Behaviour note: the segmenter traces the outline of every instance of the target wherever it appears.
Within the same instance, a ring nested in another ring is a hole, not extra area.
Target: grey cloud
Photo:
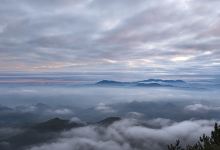
[[[144,114],[137,112],[128,112],[127,117],[130,118],[141,118],[145,115]]]
[[[87,0],[83,1],[76,0],[54,1],[48,0],[44,1],[24,0],[19,1],[11,0],[9,1],[3,0],[0,9],[0,38],[1,64],[2,71],[9,71],[13,70],[20,71],[70,71],[74,70],[81,71],[89,70],[98,71],[115,70],[148,71],[172,73],[173,71],[177,71],[189,73],[195,68],[193,64],[196,63],[196,68],[200,68],[199,72],[206,70],[215,73],[219,65],[207,68],[203,64],[218,64],[219,60],[215,59],[211,61],[207,58],[201,59],[197,56],[203,51],[215,51],[215,54],[211,54],[211,58],[218,54],[219,46],[219,22],[218,1],[214,1],[210,2],[205,0],[199,2],[195,0],[187,1],[183,0],[179,1],[164,1],[160,0],[156,1],[145,1],[141,0],[135,1],[128,0],[116,1]],[[175,66],[169,60],[179,56],[184,57],[188,54],[194,55],[194,59],[181,62],[177,62]],[[109,59],[115,61],[115,63],[106,62],[105,59]],[[136,62],[136,68],[129,64],[131,62]],[[141,62],[143,59],[151,62],[150,64]],[[51,67],[58,62],[60,67]],[[185,70],[181,71],[182,65],[186,66]],[[64,65],[66,64],[77,64],[75,65]]]
[[[0,130],[0,137],[1,139],[10,137],[20,133],[24,130],[19,128],[5,127],[1,127]]]
[[[175,142],[175,140],[179,138],[183,141],[183,145],[191,143],[197,141],[198,137],[205,133],[209,135],[215,121],[201,120],[191,120],[180,122],[175,122],[168,125],[164,125],[164,120],[160,119],[155,122],[156,126],[161,120],[162,127],[157,129],[138,125],[138,121],[134,119],[126,119],[121,121],[117,122],[106,128],[93,126],[89,126],[71,130],[62,134],[62,137],[55,142],[46,144],[39,146],[35,146],[30,149],[33,150],[41,150],[58,149],[69,150],[74,149],[78,150],[94,149],[99,150],[103,149],[112,150],[131,150],[135,149],[137,150],[146,149],[163,150],[167,144]]]
[[[149,120],[146,122],[148,126],[149,125],[153,127],[157,127],[161,128],[162,127],[166,127],[171,125],[175,122],[169,119],[160,118],[156,118],[156,119]]]
[[[100,112],[105,113],[113,113],[117,111],[115,110],[109,106],[104,103],[99,103],[96,107],[95,109]]]
[[[1,120],[0,122],[0,126],[7,126],[20,125],[24,123],[24,122],[33,123],[44,121],[44,120],[56,117],[67,118],[71,118],[76,115],[75,114],[73,108],[63,107],[48,106],[48,105],[40,103],[39,103],[35,105],[22,105],[14,107],[12,107],[0,106],[0,110],[1,114],[0,116]]]
[[[73,117],[70,119],[70,123],[71,122],[82,124],[86,124],[87,123],[83,121],[77,117]]]
[[[194,105],[189,105],[185,107],[185,110],[190,111],[200,112],[211,111],[220,111],[220,107],[214,106],[209,106],[201,104],[192,104]]]

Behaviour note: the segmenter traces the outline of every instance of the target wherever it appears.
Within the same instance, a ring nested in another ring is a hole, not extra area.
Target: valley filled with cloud
[[[0,150],[169,150],[220,150],[220,145],[220,117],[220,0],[214,0],[0,0]]]

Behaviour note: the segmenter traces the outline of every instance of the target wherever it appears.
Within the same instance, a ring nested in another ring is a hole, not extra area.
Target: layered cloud
[[[96,110],[103,113],[113,113],[116,111],[114,109],[104,103],[100,103],[96,106],[95,110]]]
[[[205,113],[207,111],[220,111],[220,107],[214,106],[209,106],[201,104],[192,104],[194,105],[189,105],[185,107],[185,110],[198,112],[202,112]]]
[[[137,0],[138,1],[126,0],[118,1],[116,0],[104,2],[100,0],[86,0],[82,1],[76,0],[53,1],[49,0],[39,1],[30,0],[10,1],[2,0],[0,8],[0,54],[0,71],[145,71],[149,73],[171,73],[175,72],[184,73],[204,73],[217,74],[220,66],[219,54],[220,32],[219,26],[220,22],[218,9],[219,1],[212,1],[204,0],[200,1],[192,0],[161,0],[151,1]]]
[[[30,149],[33,150],[47,150],[51,149],[58,150],[60,149],[65,150],[73,150],[71,149],[80,150],[86,150],[91,149],[100,150],[104,149],[109,150],[140,150],[147,149],[158,150],[162,150],[166,149],[166,145],[175,142],[176,139],[181,139],[183,145],[191,143],[197,141],[198,137],[205,133],[209,135],[210,131],[212,130],[214,121],[203,120],[199,120],[195,121],[191,120],[187,121],[170,123],[165,123],[164,119],[158,119],[154,122],[148,121],[151,122],[152,127],[144,126],[139,125],[139,121],[134,119],[125,119],[115,123],[107,127],[88,126],[71,130],[62,134],[62,137],[55,142],[46,144],[39,146],[35,146]],[[159,123],[163,126],[159,128],[156,127]]]
[[[4,126],[12,127],[10,126],[20,125],[24,124],[24,122],[32,123],[39,122],[52,118],[56,117],[67,118],[72,118],[74,115],[74,110],[73,108],[61,107],[52,107],[45,104],[39,103],[35,105],[23,105],[17,106],[13,108],[8,107],[0,105],[0,113],[1,113],[0,117],[1,121],[0,122],[0,126],[6,127]],[[76,117],[75,120],[76,122]],[[1,132],[1,127],[0,130]]]

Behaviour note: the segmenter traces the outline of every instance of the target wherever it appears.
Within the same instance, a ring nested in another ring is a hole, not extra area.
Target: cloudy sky
[[[114,72],[141,72],[165,74],[220,74],[220,0],[112,0],[8,0],[0,0],[0,72],[77,72],[86,71],[103,72],[107,71]]]

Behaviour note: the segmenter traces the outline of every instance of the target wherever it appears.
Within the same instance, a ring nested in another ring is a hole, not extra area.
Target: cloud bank
[[[214,106],[209,106],[201,104],[192,104],[194,105],[189,105],[185,107],[185,110],[199,112],[214,111],[220,111],[220,107]]]
[[[104,149],[109,150],[140,150],[147,149],[158,150],[162,150],[166,149],[166,145],[175,142],[176,139],[183,141],[183,145],[191,143],[197,141],[198,137],[205,133],[208,135],[213,128],[214,121],[204,120],[191,120],[180,122],[175,122],[171,123],[166,121],[163,119],[157,119],[154,122],[155,128],[153,125],[153,120],[145,122],[145,125],[140,125],[139,121],[135,119],[123,119],[122,121],[116,122],[106,128],[104,127],[90,126],[74,129],[70,131],[62,133],[62,137],[55,142],[33,147],[29,150],[48,150],[52,149],[57,150],[63,149],[61,150],[100,150]],[[158,123],[162,125],[160,128],[157,128]],[[151,123],[151,127],[148,126],[148,123]]]

